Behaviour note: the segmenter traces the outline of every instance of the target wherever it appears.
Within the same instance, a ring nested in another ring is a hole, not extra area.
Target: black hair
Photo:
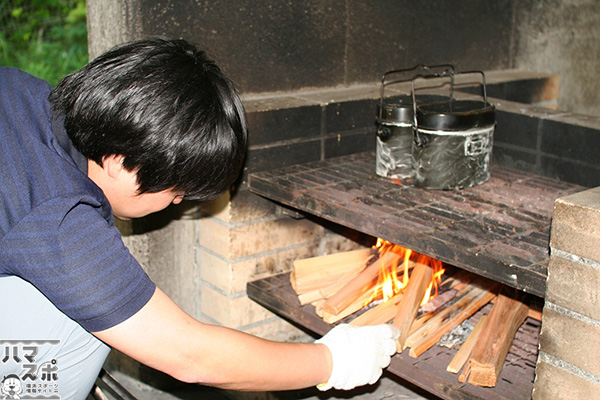
[[[62,79],[49,96],[56,114],[64,114],[65,128],[75,147],[86,157],[101,165],[105,156],[120,155],[124,157],[123,166],[130,171],[136,171],[140,193],[157,192],[171,188],[185,195],[184,199],[207,200],[217,197],[230,187],[239,174],[246,150],[247,130],[242,102],[233,84],[206,54],[185,40],[178,39],[150,38],[129,43],[115,48],[96,58],[80,70]]]

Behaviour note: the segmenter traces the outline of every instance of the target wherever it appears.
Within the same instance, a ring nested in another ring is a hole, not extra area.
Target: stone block
[[[543,312],[542,327],[539,346],[541,351],[600,377],[600,349],[597,345],[600,341],[600,324],[587,323],[580,319],[562,312],[558,312],[548,307],[547,302]]]
[[[202,213],[211,217],[230,224],[237,223],[262,218],[270,217],[275,213],[277,206],[274,202],[250,192],[247,190],[236,190],[233,194],[228,191],[219,198],[212,201],[200,203],[199,208]]]
[[[213,201],[200,202],[198,206],[200,212],[209,216],[220,220],[226,222],[230,222],[231,218],[231,193],[228,191],[216,199],[212,200]]]
[[[509,144],[514,149],[536,151],[536,149],[539,133],[539,123],[540,119],[536,116],[528,113],[522,113],[523,106],[519,109],[511,108],[505,105],[496,109],[496,119],[497,123],[494,133],[494,144]]]
[[[363,99],[359,100],[340,102],[328,104],[325,109],[326,132],[331,133],[335,133],[352,130],[359,128],[368,128],[375,132],[375,122],[377,114],[377,105],[379,101],[374,99]]]
[[[317,105],[286,108],[263,111],[251,112],[247,113],[248,130],[252,133],[249,136],[249,146],[266,145],[281,141],[287,141],[297,139],[306,139],[312,137],[319,137],[321,134],[321,106]]]
[[[546,294],[546,300],[550,302],[569,309],[590,318],[600,321],[600,309],[597,304],[600,304],[600,269],[592,266],[570,260],[560,257],[552,256],[548,268],[548,276]]]
[[[257,195],[247,190],[239,190],[234,195],[230,204],[231,209],[229,222],[234,223],[238,223],[255,219],[270,217],[275,214],[278,206],[272,201]]]
[[[321,159],[321,138],[310,138],[310,139],[291,142],[279,142],[262,147],[250,148],[246,160],[246,172],[251,173],[275,169],[308,162],[317,161]]]
[[[200,280],[226,293],[231,294],[235,293],[231,290],[232,274],[232,268],[229,261],[211,252],[200,249],[197,253],[197,262],[199,270],[199,274]]]
[[[313,256],[315,246],[311,243],[300,247],[266,254],[250,259],[241,261],[232,265],[232,290],[244,291],[248,282],[291,271],[293,267],[293,262],[298,259],[308,258]]]
[[[228,260],[235,260],[239,258],[254,256],[261,253],[270,252],[286,249],[308,243],[314,243],[322,230],[318,225],[306,219],[297,220],[285,217],[277,220],[258,220],[253,223],[238,225],[225,224],[212,218],[204,218],[199,221],[199,231],[198,235],[200,250],[206,249]]]
[[[279,92],[274,92],[272,93],[242,93],[241,98],[243,102],[246,115],[249,115],[253,113],[265,112],[273,110],[277,110],[297,108],[301,107],[314,106],[315,102],[310,99],[303,98],[300,92],[283,93]]]
[[[558,249],[596,262],[600,262],[600,227],[600,187],[591,189],[556,199],[552,220],[551,239],[550,244],[552,248]]]
[[[538,73],[527,71],[507,70],[505,71],[496,71],[486,72],[486,80],[487,96],[493,98],[501,99],[526,104],[534,104],[555,107],[559,96],[560,78],[556,75]],[[459,88],[460,91],[467,91],[470,93],[481,94],[481,86],[474,87]],[[457,80],[460,84],[461,76],[459,75]]]
[[[456,3],[438,0],[433,6],[408,2],[351,2],[347,8],[349,32],[347,39],[346,59],[348,64],[347,75],[347,82],[361,82],[378,79],[382,73],[390,69],[411,67],[424,62],[432,65],[452,61],[458,70],[470,70],[476,65],[478,69],[489,70],[503,64],[503,69],[508,66],[512,33],[508,28],[513,22],[507,17],[510,7],[508,3],[494,2],[481,3],[475,2],[457,12]]]
[[[540,149],[542,153],[555,156],[560,159],[567,159],[576,160],[582,163],[589,164],[596,164],[598,159],[596,150],[600,145],[600,117],[595,124],[590,124],[590,118],[586,119],[581,125],[576,124],[576,118],[571,118],[567,120],[561,119],[559,115],[542,121],[541,131],[543,131]]]
[[[540,360],[537,365],[536,376],[532,398],[535,400],[560,400],[589,399],[600,398],[600,385],[576,375],[566,370]]]
[[[537,156],[534,150],[526,150],[524,151],[520,148],[512,148],[511,146],[496,142],[492,153],[493,165],[499,165],[518,169],[519,170],[532,171],[530,172],[541,174],[540,168],[536,166]]]
[[[362,152],[370,151],[374,152],[376,147],[376,141],[375,126],[372,128],[363,128],[363,129],[350,132],[340,133],[336,135],[331,135],[326,138],[324,142],[324,158],[327,159]]]
[[[228,296],[206,285],[202,285],[200,290],[201,308],[202,314],[221,325],[235,329],[273,318],[274,314],[251,300],[246,296]]]
[[[230,262],[219,257],[211,253],[204,251],[199,251],[200,278],[211,285],[228,294],[233,294],[245,292],[247,282],[290,271],[292,269],[294,260],[306,258],[314,256],[315,245],[311,243],[301,247],[264,254],[259,256],[234,262]]]
[[[313,243],[320,231],[319,227],[311,221],[304,219],[300,220],[296,220],[289,218],[283,218],[278,220],[259,221],[255,224],[235,227],[230,230],[231,238],[229,258],[234,259],[256,255],[262,253],[274,251],[289,248],[307,243]]]
[[[367,99],[380,99],[380,82],[366,82],[368,83],[354,84],[350,86],[346,86],[315,88],[299,91],[294,93],[295,97],[301,98],[310,103],[308,104],[318,104],[325,106],[330,104],[354,101],[361,101]],[[393,89],[391,92],[395,92]]]
[[[557,159],[556,156],[548,156],[541,154],[539,161],[539,166],[535,167],[537,170],[531,168],[532,172],[551,177],[555,177],[563,181],[574,183],[587,187],[593,187],[600,186],[600,165],[592,163],[583,164],[578,159]]]
[[[230,258],[230,227],[229,225],[212,218],[203,218],[198,221],[198,242],[200,249],[205,248],[225,258]]]

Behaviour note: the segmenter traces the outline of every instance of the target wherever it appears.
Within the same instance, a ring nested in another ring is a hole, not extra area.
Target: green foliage
[[[0,0],[0,65],[18,67],[55,85],[63,76],[80,68],[88,62],[87,43],[86,4],[84,0]]]

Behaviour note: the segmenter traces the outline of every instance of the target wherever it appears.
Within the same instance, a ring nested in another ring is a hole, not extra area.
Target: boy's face
[[[137,189],[138,185],[136,183],[129,192],[123,192],[121,196],[109,200],[113,209],[113,213],[118,219],[127,220],[141,217],[163,210],[171,204],[178,204],[182,201],[183,196],[171,190],[165,190],[160,192],[150,193],[138,194]]]
[[[172,190],[168,189],[159,192],[139,194],[138,190],[137,177],[136,172],[126,170],[122,165],[122,156],[110,156],[105,158],[103,165],[100,166],[92,161],[88,162],[88,176],[101,188],[108,199],[112,207],[114,216],[123,220],[128,220],[141,217],[163,210],[171,204],[179,204],[183,199],[183,195]]]

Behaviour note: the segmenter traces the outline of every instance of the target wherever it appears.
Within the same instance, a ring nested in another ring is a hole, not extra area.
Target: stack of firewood
[[[524,294],[495,282],[461,270],[443,279],[439,278],[439,295],[430,299],[430,291],[435,282],[440,262],[417,254],[395,245],[389,245],[386,252],[374,247],[295,261],[290,280],[301,304],[312,304],[320,317],[326,322],[332,324],[348,317],[349,323],[358,326],[373,325],[390,322],[400,329],[401,335],[398,341],[398,353],[408,349],[409,356],[416,358],[440,341],[440,339],[488,304],[493,303],[489,315],[483,315],[456,353],[446,370],[455,374],[460,373],[458,380],[480,386],[495,386],[516,332],[529,314],[534,315],[525,301]],[[388,299],[369,302],[381,297],[379,281],[382,268],[392,268],[405,286]]]

